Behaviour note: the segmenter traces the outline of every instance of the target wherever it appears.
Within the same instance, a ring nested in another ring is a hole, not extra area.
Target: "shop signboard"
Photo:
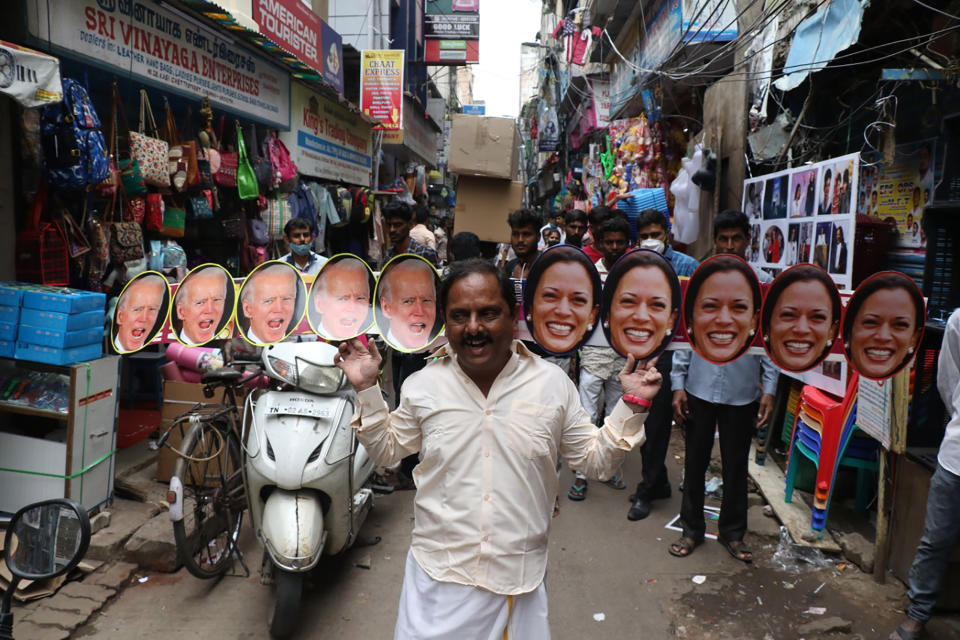
[[[737,36],[737,11],[733,0],[662,0],[653,11],[646,30],[639,65],[644,69],[656,69],[669,58],[680,44],[697,43],[713,43],[733,41]]]
[[[480,33],[479,0],[432,0],[427,7],[424,22],[425,49],[424,54],[424,63],[436,65],[454,65],[479,62],[479,39]]]
[[[299,84],[293,84],[291,97],[293,112],[291,130],[279,135],[290,150],[300,174],[365,186],[369,185],[372,165],[370,126],[358,115]]]
[[[28,28],[32,37],[51,46],[56,51],[62,50],[88,60],[93,64],[135,76],[149,83],[193,97],[209,97],[213,104],[282,129],[288,128],[290,121],[290,75],[283,69],[252,53],[223,34],[164,4],[134,2],[130,0],[83,0],[53,4],[42,0],[27,0]]]
[[[485,116],[485,104],[468,104],[463,106],[463,113],[467,115],[472,115]]]
[[[849,155],[749,179],[744,182],[743,209],[751,223],[751,245],[748,251],[749,262],[775,276],[785,269],[799,263],[813,263],[826,270],[841,290],[851,289],[856,207],[859,172],[859,153]]]
[[[36,107],[58,102],[62,99],[62,86],[58,59],[51,56],[7,42],[0,41],[0,92],[15,99],[24,107]]]
[[[408,110],[404,118],[402,130],[396,131],[387,130],[384,134],[383,144],[392,145],[402,145],[419,157],[426,164],[432,167],[437,167],[439,146],[438,134],[417,111],[408,105]]]
[[[322,75],[323,79],[341,94],[343,90],[342,79],[342,41],[338,33],[299,0],[253,0],[252,11],[253,19],[258,25],[261,33]]]
[[[857,212],[877,217],[895,224],[897,231],[897,244],[903,248],[920,249],[927,244],[922,222],[924,209],[932,202],[934,193],[935,139],[897,145],[892,163],[886,166],[878,162],[862,170]]]
[[[404,51],[397,49],[388,50],[363,50],[361,56],[361,67],[360,106],[363,113],[379,121],[385,133],[384,142],[402,142],[403,122],[403,95]],[[394,139],[399,136],[399,140]]]

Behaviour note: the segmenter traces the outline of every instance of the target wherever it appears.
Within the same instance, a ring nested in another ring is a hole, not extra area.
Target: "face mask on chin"
[[[658,253],[663,254],[665,251],[666,246],[663,240],[649,238],[642,241],[640,245],[640,249],[646,249],[654,251]]]
[[[311,250],[311,246],[308,244],[290,244],[290,249],[293,254],[299,256],[306,256],[310,254]]]

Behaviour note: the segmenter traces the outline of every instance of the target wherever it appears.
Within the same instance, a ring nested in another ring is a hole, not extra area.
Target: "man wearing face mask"
[[[313,251],[314,236],[309,222],[301,218],[291,218],[284,227],[284,238],[291,251],[280,258],[298,269],[301,273],[309,275],[316,275],[328,258],[321,256]]]
[[[658,359],[656,366],[661,371],[666,371],[663,385],[654,400],[647,426],[648,432],[647,442],[641,447],[642,465],[642,478],[635,493],[629,497],[632,503],[627,516],[630,521],[645,519],[652,510],[652,500],[665,499],[671,497],[671,489],[665,464],[672,426],[672,392],[669,380],[674,351],[665,351]],[[639,213],[637,219],[637,235],[639,247],[662,254],[680,277],[691,276],[699,264],[697,260],[669,246],[669,224],[665,213],[655,209],[646,209]]]

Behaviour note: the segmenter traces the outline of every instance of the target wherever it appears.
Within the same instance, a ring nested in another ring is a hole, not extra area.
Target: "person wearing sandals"
[[[763,425],[769,420],[779,373],[773,362],[766,356],[741,355],[722,364],[713,364],[691,350],[674,352],[671,375],[674,420],[685,429],[684,491],[681,509],[682,537],[670,545],[669,551],[673,556],[686,557],[703,541],[705,533],[704,504],[704,481],[714,443],[714,434],[718,429],[722,461],[723,497],[720,515],[718,540],[735,559],[750,563],[753,556],[742,541],[747,529],[747,468],[750,444],[756,425]],[[715,254],[729,254],[743,258],[750,243],[750,227],[746,215],[738,211],[724,211],[717,215],[714,224]],[[688,300],[697,301],[697,279],[702,283],[714,276],[708,275],[699,280],[699,272],[691,280],[687,292]],[[753,300],[749,310],[756,322],[760,313],[759,288],[754,280]],[[730,272],[749,277],[750,267],[738,259],[729,259],[741,268]],[[766,272],[758,271],[757,278],[765,283],[773,280]],[[694,325],[687,316],[687,325],[692,333]],[[683,313],[688,314],[688,305],[685,301]]]
[[[611,347],[584,346],[581,351],[581,362],[579,382],[580,401],[591,420],[597,420],[600,400],[604,399],[604,417],[609,416],[623,391],[619,383],[618,374],[625,362]],[[601,282],[605,281],[609,270],[618,259],[626,253],[629,243],[630,226],[625,217],[616,214],[601,225],[597,231],[595,241],[602,256],[595,264],[600,276]],[[588,486],[586,476],[574,468],[575,479],[567,494],[570,500],[581,501],[585,499]],[[619,471],[605,483],[614,489],[623,490],[626,486]]]
[[[593,477],[608,477],[632,448],[644,441],[643,423],[662,380],[655,367],[628,358],[619,376],[625,393],[599,430],[582,408],[574,383],[558,368],[535,356],[513,337],[517,313],[513,284],[490,263],[476,258],[452,264],[439,293],[449,343],[435,352],[433,360],[405,382],[400,407],[390,413],[377,383],[381,360],[374,343],[354,339],[340,343],[337,361],[358,394],[353,424],[358,438],[378,465],[388,465],[417,450],[424,456],[415,470],[414,522],[393,638],[407,640],[513,639],[544,640],[550,638],[545,577],[551,514],[558,484],[555,466],[558,454]]]
[[[938,364],[937,387],[950,419],[939,449],[936,469],[931,480],[927,500],[924,532],[917,548],[909,576],[908,596],[910,603],[904,620],[889,636],[889,640],[914,640],[923,637],[925,625],[930,619],[941,588],[950,557],[960,538],[960,308],[949,317],[944,333]]]

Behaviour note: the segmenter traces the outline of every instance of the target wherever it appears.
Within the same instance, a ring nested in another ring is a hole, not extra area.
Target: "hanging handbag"
[[[249,128],[246,141],[248,144],[248,156],[258,184],[263,192],[270,189],[273,172],[269,159],[261,152],[261,146],[258,142],[255,125],[251,124]]]
[[[190,141],[185,143],[181,141],[179,131],[176,125],[173,112],[165,96],[164,101],[164,126],[166,139],[170,146],[167,158],[168,171],[172,187],[179,192],[197,184],[199,180],[197,165],[196,142]]]
[[[244,234],[244,222],[242,218],[236,217],[228,217],[220,220],[223,235],[226,239],[235,240],[243,239]]]
[[[189,198],[192,217],[196,219],[205,219],[214,217],[213,208],[212,194],[208,189],[201,194]]]
[[[70,257],[77,258],[91,251],[90,243],[68,209],[62,210],[62,223]]]
[[[46,182],[42,180],[34,197],[26,228],[17,234],[15,245],[15,272],[17,280],[48,285],[63,286],[69,285],[69,259],[66,239],[61,227],[54,222],[40,222],[48,199]]]
[[[274,131],[272,136],[267,140],[267,154],[269,158],[273,174],[271,187],[280,188],[285,191],[290,191],[296,186],[297,168],[290,155],[285,145],[279,138],[278,132]]]
[[[164,236],[179,238],[184,236],[185,232],[186,211],[182,208],[170,206],[164,209],[162,225],[160,232]]]
[[[142,225],[144,223],[146,212],[146,199],[142,197],[132,197],[127,200],[123,208],[122,218],[124,222],[135,222]]]
[[[286,196],[277,193],[277,196],[269,199],[269,205],[266,214],[266,221],[267,231],[270,239],[278,239],[284,236],[284,228],[289,218],[289,205]]]
[[[104,196],[112,196],[116,191],[120,183],[120,171],[118,166],[116,157],[117,141],[117,111],[116,102],[112,100],[108,136],[109,136],[108,143],[109,147],[108,152],[108,157],[109,175],[104,181],[98,184],[96,188],[99,193]],[[116,91],[116,82],[114,82],[114,91]]]
[[[166,207],[162,195],[158,193],[150,193],[146,199],[146,209],[145,218],[147,230],[153,232],[160,232],[163,226],[164,215]]]
[[[142,229],[136,222],[111,222],[110,227],[110,237],[109,244],[111,261],[116,264],[139,260],[145,258]]]
[[[146,184],[154,187],[165,188],[171,186],[170,175],[168,169],[169,144],[160,138],[158,129],[149,102],[146,89],[140,89],[140,115],[139,128],[137,132],[130,132],[130,153],[137,161]],[[144,132],[149,121],[152,137]]]
[[[96,211],[92,210],[88,205],[85,212],[85,219],[83,224],[90,242],[91,249],[87,262],[87,277],[89,282],[98,283],[104,278],[109,261],[109,242],[105,226]]]
[[[118,164],[120,171],[121,184],[126,194],[131,197],[136,196],[142,196],[147,194],[147,187],[140,169],[138,160],[134,157],[124,160],[120,160]]]
[[[219,151],[219,167],[215,168],[211,166],[215,183],[220,186],[229,187],[237,187],[237,176],[238,154],[234,151],[226,151],[226,145],[224,137],[224,129],[226,118],[225,115],[220,118],[217,137],[221,142],[221,151]]]
[[[260,219],[255,218],[251,218],[248,223],[248,240],[250,244],[261,246],[267,245],[270,241],[270,237],[267,223]]]
[[[259,195],[259,190],[256,177],[253,170],[246,153],[246,147],[239,121],[236,126],[238,158],[237,179],[238,196],[243,200],[250,199],[256,199]]]

